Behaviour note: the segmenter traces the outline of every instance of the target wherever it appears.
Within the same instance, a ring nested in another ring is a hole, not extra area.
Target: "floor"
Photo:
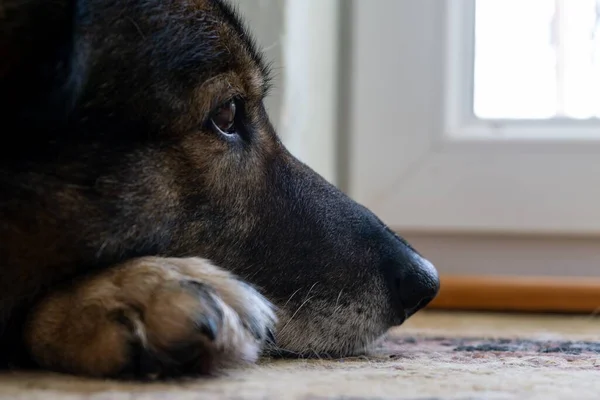
[[[338,399],[358,400],[403,399],[420,400],[479,399],[600,399],[600,319],[593,316],[547,316],[428,312],[417,314],[402,327],[393,329],[373,357],[337,360],[262,361],[259,365],[242,371],[233,371],[223,378],[203,379],[167,384],[133,384],[87,380],[64,376],[14,373],[0,377],[0,399],[78,399],[176,400],[207,399]]]

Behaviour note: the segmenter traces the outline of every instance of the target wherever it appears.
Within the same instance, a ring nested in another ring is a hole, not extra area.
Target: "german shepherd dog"
[[[219,0],[0,0],[0,93],[3,141],[0,147],[0,321],[3,365],[29,365],[65,373],[102,377],[159,378],[212,373],[256,360],[261,354],[340,357],[359,354],[387,331],[427,305],[439,290],[436,268],[376,217],[294,158],[283,146],[270,123],[262,102],[269,90],[269,69],[233,7]]]

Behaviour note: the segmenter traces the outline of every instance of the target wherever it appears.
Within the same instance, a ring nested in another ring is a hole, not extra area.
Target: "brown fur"
[[[214,369],[213,362],[217,362],[219,367],[234,366],[242,362],[252,362],[256,360],[266,333],[265,327],[272,329],[275,319],[274,313],[268,301],[252,288],[201,258],[168,258],[144,257],[120,265],[52,294],[32,311],[26,330],[26,339],[34,357],[41,366],[68,371],[77,371],[94,376],[116,376],[125,372],[160,375],[160,363],[167,363],[173,346],[182,345],[177,351],[187,352],[189,373],[206,373]],[[144,360],[145,365],[130,365],[132,344],[139,351],[153,355],[157,360]]]
[[[44,368],[97,376],[167,376],[210,372],[256,359],[261,351],[294,356],[339,356],[361,353],[392,325],[397,325],[429,303],[440,286],[434,267],[372,214],[290,155],[274,132],[262,102],[269,88],[269,69],[235,12],[222,0],[0,0],[0,56],[0,97],[0,119],[9,140],[0,148],[0,344],[0,360],[11,366],[29,360]],[[222,134],[210,123],[220,104],[235,100],[238,110],[231,135]]]

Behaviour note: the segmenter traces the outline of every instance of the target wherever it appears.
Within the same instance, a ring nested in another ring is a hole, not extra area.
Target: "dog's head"
[[[5,0],[0,52],[12,55],[1,59],[0,71],[4,119],[19,124],[19,132],[32,129],[34,133],[19,137],[2,158],[38,186],[27,197],[44,216],[36,218],[36,247],[46,249],[44,261],[101,266],[139,255],[202,256],[231,271],[258,287],[279,309],[278,346],[293,353],[343,355],[355,354],[387,330],[425,306],[437,294],[439,283],[434,267],[372,213],[343,194],[286,151],[269,122],[263,103],[269,87],[269,71],[250,37],[231,8],[218,0],[89,0],[35,1]]]

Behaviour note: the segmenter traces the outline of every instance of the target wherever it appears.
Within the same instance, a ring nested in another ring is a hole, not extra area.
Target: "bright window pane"
[[[477,117],[487,119],[547,119],[556,117],[579,118],[600,117],[600,0],[476,0],[474,80],[474,112]]]

